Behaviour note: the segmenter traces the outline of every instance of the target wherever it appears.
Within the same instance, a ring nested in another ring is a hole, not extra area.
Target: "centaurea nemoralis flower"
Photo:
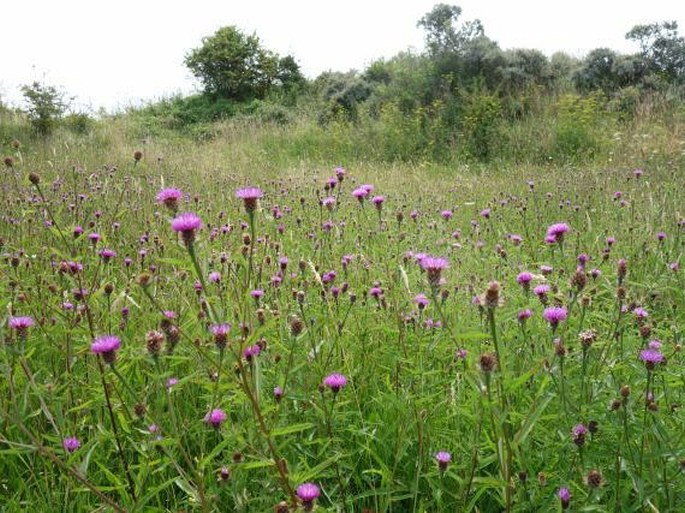
[[[552,242],[561,243],[563,242],[565,234],[569,232],[570,228],[568,224],[564,223],[556,223],[548,227],[547,234],[547,240]]]
[[[665,360],[663,355],[658,348],[651,348],[651,347],[640,352],[640,359],[644,362],[645,366],[649,371],[654,370],[657,364],[662,364]]]
[[[63,447],[68,453],[72,453],[81,447],[81,442],[75,437],[66,437],[62,443]]]
[[[581,423],[573,427],[571,434],[574,444],[581,448],[584,445],[587,432],[587,428]]]
[[[95,339],[91,346],[91,350],[95,355],[100,354],[105,362],[112,365],[116,360],[116,351],[121,347],[121,342],[118,337],[111,335],[105,335]]]
[[[170,210],[173,212],[176,212],[178,208],[178,203],[183,195],[182,191],[176,188],[165,188],[159,192],[156,198],[159,204],[163,204]]]
[[[297,497],[301,500],[304,511],[311,511],[314,505],[314,501],[319,497],[320,493],[319,487],[315,484],[311,483],[305,483],[298,486],[297,491]]]
[[[28,329],[34,325],[34,321],[31,317],[27,316],[21,316],[19,317],[10,317],[8,323],[9,328],[16,331],[18,337],[25,340]]]
[[[567,315],[567,310],[563,307],[553,306],[545,309],[543,315],[544,319],[549,323],[553,330],[557,328],[560,322],[566,321]]]
[[[171,221],[171,225],[173,230],[180,233],[186,246],[190,246],[193,242],[195,238],[195,232],[202,227],[202,221],[198,215],[188,212],[181,214]]]
[[[558,494],[561,504],[562,509],[568,509],[568,508],[570,504],[570,492],[568,488],[564,487],[563,487],[559,489]]]
[[[429,282],[431,286],[436,286],[440,285],[442,271],[449,266],[448,260],[444,258],[428,256],[425,256],[419,261],[422,268],[427,274]]]
[[[209,424],[217,430],[221,425],[227,418],[226,413],[222,410],[218,408],[215,408],[205,416],[205,422]]]
[[[334,394],[337,394],[347,383],[347,378],[343,375],[338,373],[334,373],[326,377],[323,382],[325,386],[329,387]]]
[[[257,200],[263,197],[263,193],[260,188],[254,187],[247,187],[236,190],[236,197],[243,200],[245,209],[248,215],[252,215],[256,209],[257,205]]]
[[[441,451],[435,454],[435,458],[438,465],[439,470],[442,472],[446,471],[451,460],[451,454],[446,451]]]

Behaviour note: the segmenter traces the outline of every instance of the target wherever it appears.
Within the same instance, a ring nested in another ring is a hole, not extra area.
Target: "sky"
[[[37,80],[61,87],[80,109],[93,112],[103,107],[110,112],[180,93],[187,94],[198,91],[200,86],[183,64],[184,56],[222,26],[234,25],[247,34],[256,33],[265,47],[281,55],[293,54],[306,76],[313,78],[324,71],[362,70],[377,58],[389,58],[406,49],[423,50],[423,32],[415,23],[439,1],[433,0],[191,0],[18,0],[3,2],[0,29],[0,101],[22,106],[20,86]],[[625,53],[636,51],[636,47],[623,37],[636,24],[670,20],[678,21],[681,35],[685,33],[685,2],[676,0],[556,0],[445,0],[461,7],[463,20],[481,19],[487,35],[503,48],[537,48],[549,55],[559,50],[580,57],[596,47],[607,47]]]

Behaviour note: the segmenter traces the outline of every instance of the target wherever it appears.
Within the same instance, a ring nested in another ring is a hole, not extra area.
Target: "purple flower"
[[[336,200],[334,197],[327,197],[322,200],[321,204],[329,210],[332,210],[335,204]]]
[[[99,254],[102,259],[104,263],[108,263],[111,259],[117,256],[117,252],[111,249],[105,248],[100,251]]]
[[[573,442],[579,447],[583,446],[585,442],[585,438],[587,433],[587,428],[582,424],[578,424],[572,428],[571,435]]]
[[[256,187],[247,187],[236,190],[236,197],[243,200],[246,212],[251,215],[256,209],[257,204],[257,200],[263,197],[263,193],[262,190]]]
[[[352,195],[361,203],[369,194],[368,190],[362,186],[363,187],[359,187],[352,191]]]
[[[524,290],[528,291],[530,288],[530,284],[533,279],[533,275],[529,272],[522,272],[517,276],[516,280],[519,285],[521,285]]]
[[[217,430],[223,422],[228,418],[226,414],[222,409],[215,408],[205,416],[205,422],[211,425]]]
[[[533,289],[533,293],[542,301],[546,300],[546,295],[550,292],[551,288],[548,284],[540,284]]]
[[[174,212],[178,209],[178,201],[182,198],[183,194],[182,191],[176,188],[165,188],[159,192],[156,198],[158,203],[163,204],[168,208]]]
[[[214,336],[215,343],[219,349],[223,349],[226,346],[228,335],[231,329],[231,324],[217,324],[212,326],[211,326],[210,330]]]
[[[517,315],[518,321],[521,323],[523,323],[532,316],[532,311],[529,309],[525,309],[520,311],[519,311]]]
[[[548,227],[547,234],[547,239],[552,238],[553,242],[557,242],[559,243],[563,242],[564,237],[566,233],[570,232],[570,226],[565,223],[556,223]]]
[[[649,314],[648,314],[647,310],[641,307],[636,307],[638,308],[633,309],[633,313],[636,317],[637,319],[642,320],[648,317]]]
[[[548,265],[544,265],[544,264],[540,266],[540,270],[543,275],[546,276],[550,275],[553,271],[553,267]]]
[[[347,378],[343,375],[338,373],[334,373],[326,377],[323,382],[325,386],[329,387],[334,394],[337,394],[347,383]]]
[[[250,362],[256,357],[260,354],[261,350],[260,346],[256,344],[254,344],[254,345],[246,347],[243,352],[243,355],[248,362]]]
[[[258,300],[264,296],[264,290],[260,289],[255,289],[250,292],[251,297],[252,297],[257,300]]]
[[[480,212],[480,216],[486,219],[489,219],[491,215],[491,209],[489,208],[485,208]]]
[[[66,437],[62,443],[63,447],[68,453],[72,453],[81,447],[81,442],[75,437]]]
[[[569,507],[570,503],[570,492],[568,488],[564,487],[563,487],[559,489],[558,494],[561,504],[562,509],[566,509]]]
[[[415,296],[414,301],[417,305],[419,309],[419,310],[423,310],[427,306],[428,306],[429,302],[428,298],[423,294],[419,294]]]
[[[447,469],[452,457],[450,453],[445,451],[441,451],[435,454],[435,458],[438,464],[439,469],[442,473]]]
[[[194,240],[196,231],[202,227],[202,220],[194,213],[187,212],[179,215],[171,222],[172,229],[177,232],[180,232],[186,245],[190,245]]]
[[[383,290],[382,288],[378,286],[373,286],[369,291],[369,295],[375,299],[379,299],[383,294]]]
[[[453,214],[454,213],[450,210],[443,210],[441,213],[441,217],[446,220],[448,220],[452,218]]]
[[[106,363],[113,364],[116,359],[116,351],[121,347],[121,342],[118,337],[111,335],[105,335],[95,339],[91,346],[91,350],[95,355],[100,354]]]
[[[307,482],[309,483],[300,484],[297,488],[297,494],[298,498],[302,501],[303,505],[303,509],[306,511],[311,511],[313,507],[313,502],[319,497],[320,493],[319,487],[315,484]]]
[[[31,317],[27,316],[22,316],[18,317],[10,317],[8,323],[9,328],[16,331],[20,334],[24,335],[28,329],[34,325],[34,321]]]
[[[276,386],[273,390],[274,397],[277,402],[280,402],[284,394],[283,390],[280,386]]]
[[[221,275],[218,271],[214,271],[209,273],[208,278],[210,282],[215,283],[219,283],[221,280]]]
[[[553,306],[545,309],[543,313],[543,317],[550,325],[555,330],[559,323],[565,321],[567,317],[567,312],[566,308],[562,307]]]
[[[423,270],[427,273],[429,282],[432,286],[436,286],[440,284],[441,275],[443,270],[449,266],[449,263],[447,259],[439,257],[425,256],[420,260],[420,264]]]
[[[382,205],[385,200],[384,196],[380,195],[376,196],[371,199],[372,204],[377,208],[375,209],[381,210],[382,206]]]
[[[659,349],[648,348],[640,352],[640,360],[644,361],[645,367],[649,370],[654,370],[655,366],[664,362],[665,358]]]
[[[509,240],[516,246],[520,245],[523,241],[523,239],[520,235],[516,234],[510,234],[509,236]]]
[[[339,182],[343,182],[346,173],[345,169],[342,167],[336,167],[334,171],[337,178]]]

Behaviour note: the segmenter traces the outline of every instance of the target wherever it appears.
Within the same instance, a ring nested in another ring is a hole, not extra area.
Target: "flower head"
[[[27,316],[22,316],[18,317],[10,317],[8,323],[9,328],[16,331],[20,334],[24,336],[28,329],[34,325],[34,321],[31,317]]]
[[[565,321],[567,317],[567,309],[563,307],[552,306],[545,309],[543,313],[544,318],[550,325],[554,329],[560,324],[558,323]]]
[[[62,443],[63,447],[68,453],[72,453],[81,447],[81,442],[75,437],[66,437]]]
[[[347,378],[343,375],[338,373],[334,373],[326,377],[323,382],[325,386],[329,387],[334,394],[337,394],[347,383]]]
[[[451,453],[444,451],[440,451],[435,454],[435,458],[439,468],[441,472],[444,472],[447,468],[451,460]]]
[[[121,342],[118,337],[111,335],[105,335],[95,339],[91,346],[91,350],[95,355],[100,354],[105,362],[111,364],[116,360],[116,351],[121,347]]]
[[[223,422],[228,418],[226,414],[222,409],[215,408],[205,416],[205,422],[209,424],[217,430]]]
[[[566,509],[569,507],[570,501],[570,492],[568,488],[567,487],[563,487],[559,489],[558,494],[561,503],[562,509]]]
[[[200,217],[193,213],[188,212],[181,214],[172,220],[171,225],[173,230],[181,233],[183,240],[186,245],[190,245],[194,240],[196,231],[202,227],[202,221]]]
[[[442,271],[448,267],[449,263],[447,259],[439,257],[425,256],[420,260],[420,264],[423,270],[427,272],[429,283],[433,286],[439,285]]]
[[[313,507],[313,502],[319,497],[320,493],[320,489],[316,484],[307,482],[309,483],[300,484],[297,488],[297,494],[298,498],[302,501],[303,505],[303,509],[306,511],[311,511]]]
[[[247,187],[236,190],[236,197],[243,200],[246,211],[248,214],[252,214],[256,209],[257,204],[257,200],[263,197],[263,193],[262,190],[256,187]]]
[[[640,352],[640,360],[644,361],[645,367],[649,370],[654,370],[655,366],[664,362],[665,360],[664,356],[658,348],[651,348],[651,347]]]
[[[575,444],[579,447],[583,446],[585,442],[585,438],[587,433],[587,427],[581,423],[573,427],[571,433],[572,439]]]
[[[174,212],[176,212],[178,207],[178,202],[183,196],[182,191],[176,188],[165,188],[158,193],[156,198],[158,203],[165,205],[169,209]]]
[[[565,235],[570,231],[570,226],[565,223],[556,223],[548,227],[547,234],[547,239],[553,239],[553,242],[562,243]]]

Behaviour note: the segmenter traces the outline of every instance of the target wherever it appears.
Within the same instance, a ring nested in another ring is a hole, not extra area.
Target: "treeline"
[[[498,158],[583,160],[599,154],[610,133],[646,116],[665,116],[682,121],[685,90],[685,39],[679,35],[677,22],[665,22],[634,26],[625,36],[639,48],[635,54],[622,54],[606,48],[597,48],[581,59],[560,52],[548,57],[538,49],[503,49],[487,35],[480,20],[463,20],[461,7],[440,3],[417,22],[425,32],[425,51],[403,52],[387,60],[374,61],[365,70],[327,71],[311,81],[303,77],[295,56],[281,56],[263,47],[256,34],[248,35],[233,26],[222,28],[186,54],[184,63],[203,85],[202,94],[174,97],[122,114],[133,122],[142,137],[170,130],[204,140],[218,134],[217,121],[240,119],[268,125],[297,127],[315,145],[316,130],[358,140],[351,146],[367,145],[374,158],[385,160],[451,160],[455,158],[487,161]],[[321,144],[332,145],[328,135],[320,135]],[[344,145],[351,141],[332,141]],[[47,126],[42,120],[36,126]]]

